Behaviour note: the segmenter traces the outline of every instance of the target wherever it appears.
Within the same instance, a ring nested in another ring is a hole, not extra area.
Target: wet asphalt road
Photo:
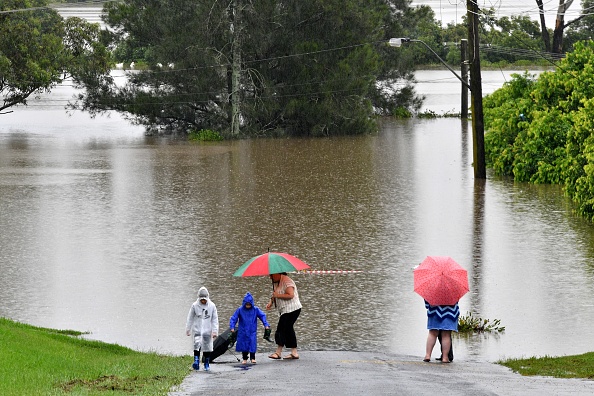
[[[470,361],[455,361],[450,364],[444,364],[434,361],[428,363],[422,362],[422,357],[370,352],[324,351],[300,351],[300,360],[273,360],[262,354],[257,355],[257,364],[241,365],[229,351],[211,364],[211,372],[192,371],[178,389],[173,390],[168,396],[183,396],[247,394],[260,395],[421,395],[523,395],[594,395],[594,381],[543,377],[523,377],[502,366],[490,362]]]

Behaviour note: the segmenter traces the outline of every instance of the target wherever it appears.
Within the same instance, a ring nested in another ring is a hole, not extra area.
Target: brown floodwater
[[[145,136],[142,129],[117,116],[92,118],[78,112],[66,117],[62,105],[74,92],[66,85],[32,102],[30,107],[0,117],[0,315],[41,326],[89,331],[88,337],[141,349],[177,354],[191,354],[191,342],[185,335],[185,318],[200,286],[206,286],[218,308],[222,328],[249,290],[263,307],[272,289],[268,278],[233,278],[232,273],[246,260],[267,250],[290,252],[318,270],[357,270],[362,272],[336,275],[294,274],[304,308],[297,324],[300,349],[382,350],[422,357],[426,338],[426,317],[422,298],[413,292],[412,269],[428,255],[450,255],[468,270],[471,291],[460,300],[460,311],[491,320],[500,319],[505,333],[454,337],[457,359],[494,360],[505,357],[575,354],[594,350],[594,341],[587,335],[594,320],[594,274],[593,225],[573,215],[571,206],[558,186],[535,186],[491,177],[484,181],[474,181],[469,123],[455,119],[383,121],[379,133],[368,136],[315,139],[264,139],[202,144]],[[273,311],[268,319],[275,328],[277,316]],[[272,349],[262,340],[261,352]],[[455,89],[449,101],[459,102]]]

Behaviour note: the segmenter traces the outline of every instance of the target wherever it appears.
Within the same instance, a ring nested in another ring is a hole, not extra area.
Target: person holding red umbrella
[[[299,295],[294,281],[284,272],[280,273],[271,274],[270,277],[273,283],[273,292],[270,300],[266,307],[269,311],[275,304],[280,315],[275,334],[275,341],[277,345],[277,350],[268,357],[276,360],[281,359],[281,355],[284,347],[291,348],[290,354],[283,357],[283,359],[299,359],[299,355],[297,351],[297,340],[294,328],[295,323],[300,314],[302,306],[299,299]]]
[[[423,361],[428,363],[431,359],[431,355],[439,335],[442,339],[440,340],[442,353],[441,359],[442,363],[450,363],[451,335],[451,331],[458,331],[458,320],[460,313],[458,303],[451,305],[442,305],[432,306],[425,299],[425,306],[427,310],[427,314],[428,318],[427,327],[429,331],[426,346],[426,353]]]
[[[428,256],[413,270],[414,280],[414,291],[424,298],[428,318],[427,327],[429,332],[426,344],[426,353],[423,361],[430,362],[431,354],[439,336],[442,352],[441,362],[450,363],[452,358],[451,349],[451,331],[458,331],[458,325],[459,311],[458,300],[469,291],[467,271],[449,256]]]

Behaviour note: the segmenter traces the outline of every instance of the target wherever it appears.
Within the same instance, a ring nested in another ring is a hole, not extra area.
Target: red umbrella
[[[298,271],[309,268],[311,267],[296,257],[286,253],[272,252],[266,252],[268,253],[253,257],[242,265],[233,275],[242,277],[253,276],[263,276],[278,273]]]
[[[450,257],[446,256],[429,256],[413,271],[414,279],[414,291],[426,300],[431,305],[454,305],[469,291],[467,271]]]

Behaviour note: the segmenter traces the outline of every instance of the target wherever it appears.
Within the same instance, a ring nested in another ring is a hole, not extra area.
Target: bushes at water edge
[[[498,175],[510,175],[517,181],[527,181],[533,183],[562,184],[565,192],[577,205],[577,213],[590,220],[594,220],[594,41],[576,43],[574,51],[561,61],[555,71],[542,73],[537,79],[531,74],[514,75],[512,80],[484,99],[485,147],[487,165]]]

